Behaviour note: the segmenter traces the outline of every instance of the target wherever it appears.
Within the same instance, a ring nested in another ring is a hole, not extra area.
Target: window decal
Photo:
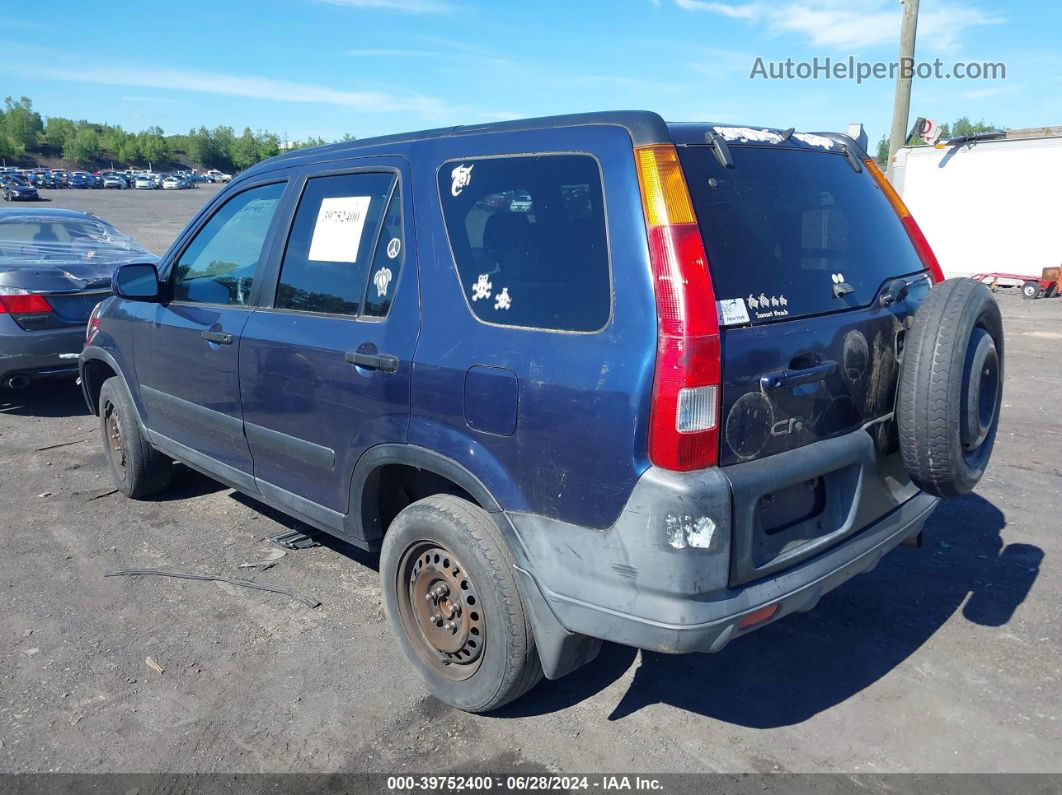
[[[489,299],[491,296],[492,284],[489,280],[489,274],[480,274],[476,283],[472,284],[472,301],[476,301],[482,299]]]
[[[455,167],[451,172],[452,183],[451,186],[451,194],[455,197],[459,196],[464,188],[470,184],[471,178],[471,172],[475,164],[468,166],[462,164]]]
[[[512,302],[511,298],[508,292],[508,288],[506,286],[496,297],[495,310],[506,310],[510,309]]]
[[[392,279],[392,272],[388,267],[383,267],[377,271],[373,278],[373,282],[376,287],[378,297],[383,297],[387,295],[388,287]]]

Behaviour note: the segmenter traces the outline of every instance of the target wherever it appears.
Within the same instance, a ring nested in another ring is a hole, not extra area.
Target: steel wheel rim
[[[126,461],[124,441],[121,422],[113,403],[107,402],[105,406],[105,429],[107,437],[106,442],[111,453],[111,461],[120,479],[124,481],[126,473]]]
[[[451,551],[435,541],[421,540],[410,545],[403,554],[397,573],[396,590],[400,616],[405,633],[419,657],[441,676],[454,681],[460,681],[471,677],[481,665],[486,637],[485,622],[475,586],[463,564]]]
[[[976,456],[993,430],[1000,409],[1002,380],[1000,363],[995,341],[987,330],[979,326],[975,330],[964,368],[963,389],[965,393],[961,413],[960,439],[965,457]]]

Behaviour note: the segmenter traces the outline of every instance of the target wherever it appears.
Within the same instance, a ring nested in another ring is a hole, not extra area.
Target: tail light
[[[687,471],[706,468],[717,464],[720,378],[721,373],[719,329],[715,299],[708,267],[708,262],[691,200],[675,147],[670,145],[656,145],[634,149],[649,246],[657,308],[658,340],[649,434],[649,456],[654,465],[670,470]]]
[[[941,283],[944,279],[944,275],[937,259],[922,231],[901,198],[892,185],[873,159],[865,159],[864,164],[878,186],[883,192],[902,223],[923,265],[929,272],[933,283]]]
[[[91,344],[100,327],[100,315],[103,304],[103,301],[95,305],[90,314],[87,323],[85,345]]]
[[[44,297],[18,288],[0,288],[0,314],[20,315],[47,314],[52,313],[52,307]]]

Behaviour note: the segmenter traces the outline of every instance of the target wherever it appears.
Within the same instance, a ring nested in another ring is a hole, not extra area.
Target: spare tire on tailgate
[[[903,462],[913,481],[923,490],[940,497],[958,496],[970,492],[983,475],[991,453],[998,425],[1003,381],[1003,335],[1001,314],[992,293],[982,284],[966,278],[950,279],[934,286],[917,311],[904,348],[898,388],[896,416]]]

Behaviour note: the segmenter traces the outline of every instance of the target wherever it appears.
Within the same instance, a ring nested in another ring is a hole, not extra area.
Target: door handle
[[[356,351],[350,351],[345,354],[345,361],[350,364],[368,369],[373,369],[385,372],[397,372],[399,361],[396,356],[388,354],[378,354],[364,353]]]
[[[210,342],[227,345],[233,343],[234,339],[232,334],[219,331],[205,330],[201,332],[202,338]]]
[[[829,361],[806,369],[794,370],[788,369],[762,376],[760,382],[762,389],[774,389],[801,385],[823,380],[833,375],[838,369],[837,362]]]

